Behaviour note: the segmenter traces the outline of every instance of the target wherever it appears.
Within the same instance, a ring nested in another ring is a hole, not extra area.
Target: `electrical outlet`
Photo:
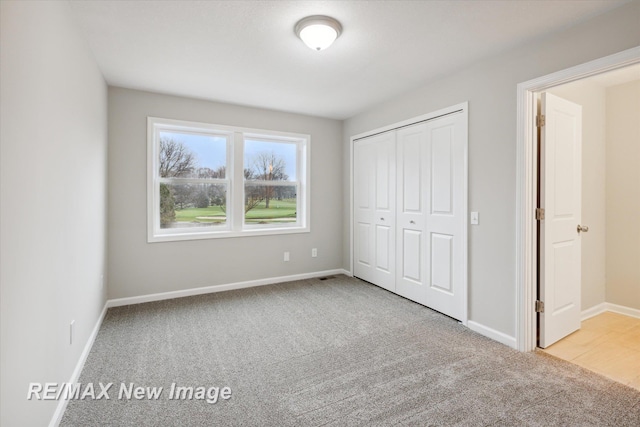
[[[317,257],[318,255],[317,248],[312,248],[311,255],[313,257]]]
[[[72,345],[74,340],[74,330],[75,320],[73,320],[70,322],[69,335],[69,344]]]
[[[284,252],[284,261],[287,262],[290,260],[290,253],[288,252]]]

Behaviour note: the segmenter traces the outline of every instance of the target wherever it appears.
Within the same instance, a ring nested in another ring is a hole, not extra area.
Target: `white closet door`
[[[427,168],[425,209],[426,265],[425,270],[428,275],[425,281],[425,304],[434,309],[459,320],[465,319],[466,278],[465,233],[466,212],[465,193],[466,165],[466,133],[465,118],[463,114],[453,114],[426,123],[426,140],[425,159]]]
[[[429,277],[427,267],[427,256],[428,250],[425,230],[426,210],[429,195],[428,188],[429,167],[426,154],[428,149],[427,130],[427,124],[419,124],[397,131],[397,230],[396,245],[398,254],[396,279],[397,293],[411,300],[428,305],[426,290],[427,282]]]
[[[466,321],[466,159],[467,141],[466,114],[454,113],[446,116],[357,141],[354,146],[354,275],[460,320]]]
[[[395,133],[391,132],[356,142],[354,148],[354,258],[354,275],[391,291],[395,291],[395,265],[396,261],[395,246],[395,182],[396,176]]]

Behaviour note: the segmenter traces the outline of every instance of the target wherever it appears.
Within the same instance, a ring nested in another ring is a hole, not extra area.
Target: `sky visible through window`
[[[197,160],[197,166],[209,168],[215,171],[218,167],[226,165],[226,138],[206,135],[191,134],[170,132],[160,132],[160,137],[171,139],[181,143],[193,153]]]
[[[245,151],[244,155],[245,159],[244,164],[245,168],[252,168],[252,161],[257,154],[265,152],[268,153],[274,153],[276,158],[282,158],[286,164],[284,170],[288,177],[289,181],[296,181],[296,145],[292,143],[287,143],[273,142],[254,140],[245,140]]]
[[[198,167],[204,167],[215,170],[219,167],[224,165],[226,161],[226,138],[217,136],[170,132],[160,132],[161,138],[170,138],[182,143],[196,156]],[[245,168],[251,167],[254,156],[261,152],[274,153],[277,158],[282,158],[285,162],[285,173],[289,176],[289,180],[296,180],[296,144],[274,142],[255,140],[245,140],[245,157],[244,162]]]

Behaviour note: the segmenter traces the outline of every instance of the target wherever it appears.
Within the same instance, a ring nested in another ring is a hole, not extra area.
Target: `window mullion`
[[[233,161],[233,172],[232,189],[233,195],[232,199],[233,207],[232,230],[238,232],[242,230],[244,219],[244,138],[242,132],[235,132],[234,137],[233,152],[234,156]]]

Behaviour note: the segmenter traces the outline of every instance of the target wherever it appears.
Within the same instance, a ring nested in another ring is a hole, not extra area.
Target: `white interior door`
[[[397,261],[396,284],[397,294],[422,304],[428,305],[426,291],[428,276],[428,252],[425,222],[429,196],[428,186],[429,168],[426,154],[428,150],[427,131],[427,124],[420,124],[397,130],[397,225],[396,244],[398,255]]]
[[[466,134],[463,114],[455,114],[402,129],[397,132],[398,173],[397,192],[397,238],[398,264],[396,276],[397,293],[460,320],[465,319],[466,278],[465,233],[466,210],[465,197]]]
[[[354,275],[391,291],[395,291],[395,265],[396,261],[395,246],[395,185],[396,175],[395,132],[390,132],[356,142],[354,148]]]
[[[544,211],[544,219],[540,221],[540,281],[539,298],[544,304],[544,310],[539,314],[540,325],[539,344],[543,349],[580,328],[581,298],[581,237],[578,228],[581,224],[581,151],[582,107],[578,105],[548,93],[543,93],[541,100],[541,112],[544,116],[545,122],[541,129],[540,200],[541,207]]]
[[[428,274],[425,291],[428,306],[456,319],[466,320],[466,209],[466,155],[467,143],[466,116],[462,114],[453,114],[426,123],[426,140],[425,161],[428,172],[426,179],[427,196],[425,206],[426,270]]]

